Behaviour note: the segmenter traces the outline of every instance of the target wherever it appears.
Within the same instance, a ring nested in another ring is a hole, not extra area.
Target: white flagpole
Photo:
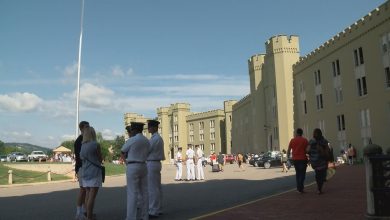
[[[83,25],[84,7],[84,0],[81,0],[82,2],[81,18],[80,29],[79,49],[78,52],[78,72],[77,85],[76,112],[76,124],[75,139],[77,138],[79,133],[79,129],[78,125],[79,123],[79,105],[80,87],[80,78],[81,60],[81,55],[82,43],[83,29]]]

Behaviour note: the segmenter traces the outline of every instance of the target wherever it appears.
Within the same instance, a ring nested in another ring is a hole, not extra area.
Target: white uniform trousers
[[[148,188],[147,171],[147,167],[145,163],[131,163],[127,165],[126,177],[127,175],[127,211],[126,220],[136,220],[138,216],[145,220],[149,219],[148,208],[149,203],[148,202]],[[137,216],[137,205],[140,207],[139,212]],[[141,200],[138,203],[137,200]]]
[[[176,175],[175,180],[179,180],[182,179],[182,170],[183,166],[182,162],[177,162],[176,167],[177,165],[176,169],[177,167],[176,171]]]
[[[148,177],[148,182],[149,204],[149,214],[158,216],[160,212],[161,214],[162,212],[162,193],[161,176],[161,172],[162,166],[160,161],[147,161]]]
[[[203,180],[204,178],[204,172],[202,163],[202,159],[198,159],[197,164],[197,179],[199,180]]]
[[[194,168],[195,168],[193,159],[189,159],[186,161],[187,171],[187,180],[195,180],[195,173]]]

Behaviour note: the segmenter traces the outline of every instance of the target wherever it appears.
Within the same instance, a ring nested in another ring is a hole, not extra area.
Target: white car
[[[32,151],[30,155],[28,155],[28,161],[46,161],[48,157],[43,151]]]

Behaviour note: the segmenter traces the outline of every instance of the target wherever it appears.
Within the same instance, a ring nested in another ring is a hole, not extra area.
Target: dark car
[[[250,160],[249,159],[249,164],[253,166],[257,166],[257,161],[262,158],[262,155],[259,156],[259,155],[255,156],[252,156]]]
[[[271,167],[278,167],[282,165],[281,159],[281,155],[280,152],[276,151],[272,151],[274,152],[268,152],[264,154],[262,158],[257,161],[257,166],[259,167],[263,167],[266,169],[270,168]]]

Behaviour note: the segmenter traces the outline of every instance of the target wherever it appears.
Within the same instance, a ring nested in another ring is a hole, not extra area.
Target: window
[[[194,140],[194,135],[190,135],[190,142],[193,142]]]
[[[189,126],[189,130],[191,131],[195,130],[194,129],[193,123],[190,123]]]
[[[338,127],[338,131],[344,131],[345,129],[345,119],[343,113],[342,115],[338,115],[337,118]]]
[[[320,70],[318,70],[314,72],[315,81],[315,85],[320,85],[321,83],[321,77]]]
[[[304,107],[304,113],[307,114],[307,104],[306,100],[303,101]]]
[[[199,122],[199,129],[202,130],[204,129],[204,122]]]
[[[361,96],[367,95],[368,91],[367,93],[367,88],[366,77],[364,76],[362,77],[357,79],[357,85],[358,91],[358,95]]]
[[[204,139],[204,134],[200,134],[200,141],[203,141]]]
[[[386,67],[385,70],[385,75],[386,81],[385,82],[386,88],[390,88],[390,68],[388,67]]]
[[[277,140],[279,136],[279,134],[278,127],[274,127],[274,139]]]
[[[174,136],[175,143],[176,142],[180,141],[179,140],[178,136]]]
[[[230,114],[229,117],[230,123],[232,120],[232,116]]]
[[[361,128],[365,128],[370,127],[370,118],[369,109],[364,109],[366,110],[361,110],[360,113]]]
[[[215,140],[215,132],[211,132],[210,135],[210,140]]]
[[[177,132],[178,130],[178,125],[174,125],[174,132]]]
[[[210,120],[210,128],[214,128],[215,126],[215,120]]]
[[[343,101],[343,96],[342,87],[337,87],[336,89],[335,87],[336,102],[338,104],[342,103]]]
[[[215,143],[211,143],[211,149],[209,150],[214,151],[215,151]]]
[[[176,115],[174,115],[174,122],[177,122],[178,120],[178,116]]]
[[[333,76],[335,77],[339,75],[340,75],[340,66],[338,58],[336,61],[332,62]]]
[[[358,65],[364,64],[363,52],[362,47],[358,47],[360,48],[354,50],[354,54],[355,66],[360,66]]]
[[[204,150],[204,144],[200,144],[200,148],[203,152]]]
[[[169,143],[172,143],[173,140],[171,136],[169,139]]]
[[[323,101],[322,94],[318,94],[320,95],[316,95],[317,105],[317,110],[323,109]]]
[[[319,120],[318,122],[318,126],[321,130],[324,135],[325,133],[325,121],[323,120]]]

